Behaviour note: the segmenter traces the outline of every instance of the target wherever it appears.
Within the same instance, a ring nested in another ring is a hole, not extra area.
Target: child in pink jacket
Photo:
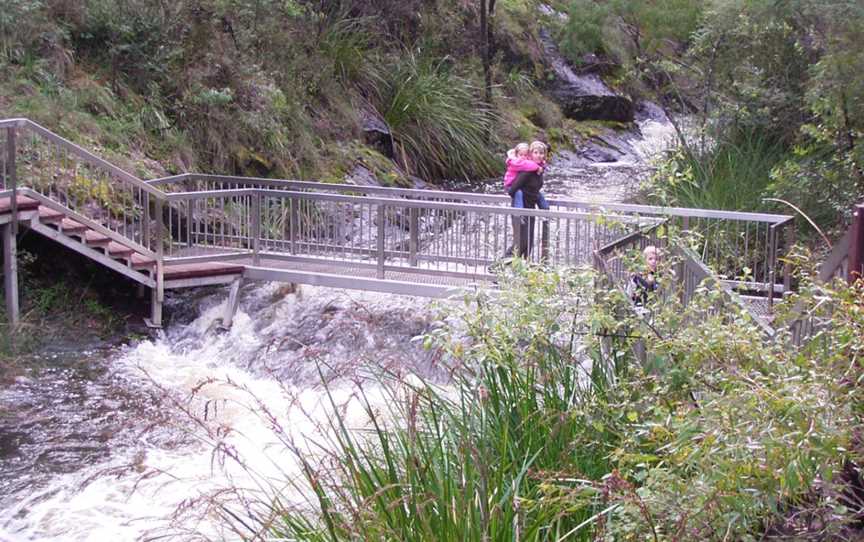
[[[541,142],[535,142],[530,145],[526,143],[520,143],[507,152],[506,169],[504,180],[504,189],[512,198],[512,207],[524,208],[524,196],[522,190],[517,190],[511,194],[510,188],[520,172],[527,171],[542,174],[545,166],[546,146]],[[538,205],[541,209],[548,209],[549,205],[541,192]]]

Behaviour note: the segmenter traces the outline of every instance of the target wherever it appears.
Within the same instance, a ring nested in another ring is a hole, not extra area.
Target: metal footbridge
[[[0,120],[0,223],[3,232],[5,304],[11,321],[17,320],[16,232],[26,227],[82,254],[151,291],[151,325],[160,326],[165,289],[232,283],[229,307],[235,303],[240,280],[272,280],[432,297],[446,296],[462,289],[495,284],[494,266],[508,253],[551,267],[592,265],[621,274],[617,248],[632,247],[635,239],[655,239],[660,225],[693,232],[693,243],[686,255],[699,267],[719,276],[728,287],[744,288],[768,307],[790,287],[789,275],[778,257],[794,240],[794,222],[790,216],[617,204],[605,204],[550,198],[550,210],[511,209],[508,196],[193,174],[144,180],[27,119]],[[747,278],[738,278],[743,267],[749,270]]]

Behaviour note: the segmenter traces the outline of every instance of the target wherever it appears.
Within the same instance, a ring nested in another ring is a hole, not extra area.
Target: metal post
[[[864,276],[864,269],[861,268],[864,266],[864,204],[857,204],[853,214],[853,221],[851,230],[852,234],[850,239],[849,260],[847,281],[851,285]]]
[[[418,264],[417,254],[419,242],[419,208],[409,208],[409,265],[415,268]]]
[[[377,268],[377,278],[382,279],[384,278],[385,252],[385,206],[379,203],[378,208],[377,219],[378,223],[377,252],[378,257]]]
[[[143,235],[142,239],[144,248],[152,249],[150,242],[151,236],[150,201],[151,195],[147,192],[143,192],[144,201],[143,210]]]
[[[770,226],[769,231],[769,263],[768,286],[768,306],[769,314],[773,312],[774,290],[777,259],[777,237],[776,224]]]
[[[547,219],[541,217],[540,221],[541,227],[541,251],[540,249],[541,261],[544,263],[548,263],[549,257],[549,223]]]
[[[162,325],[162,308],[164,300],[164,233],[163,200],[157,198],[155,203],[156,223],[155,241],[156,245],[156,264],[155,277],[156,287],[152,289],[151,296],[151,318],[146,322],[149,327],[160,328]]]
[[[787,243],[786,250],[788,252],[796,242],[796,228],[795,221],[791,220],[787,225],[785,230]],[[790,293],[791,289],[791,264],[788,260],[784,262],[783,273],[783,294],[786,295]]]
[[[13,236],[17,235],[18,229],[17,202],[17,178],[16,155],[16,140],[17,130],[14,126],[7,129],[7,179],[9,184],[4,188],[12,190],[12,195],[10,201],[11,223],[12,227],[11,233]]]
[[[18,289],[17,266],[17,256],[16,237],[12,223],[9,223],[2,226],[3,249],[4,271],[4,289],[6,310],[9,323],[13,326],[17,325],[19,321],[19,308]]]
[[[298,252],[297,247],[297,243],[299,220],[299,205],[300,201],[299,198],[295,198],[291,197],[289,200],[290,209],[289,222],[289,232],[290,250],[292,254],[296,254]]]
[[[260,255],[261,217],[261,193],[256,191],[252,199],[252,222],[251,226],[253,258],[253,265],[259,265],[260,261]]]
[[[190,197],[186,202],[186,238],[187,247],[193,247],[192,234],[192,226],[194,217],[193,212],[195,201]]]

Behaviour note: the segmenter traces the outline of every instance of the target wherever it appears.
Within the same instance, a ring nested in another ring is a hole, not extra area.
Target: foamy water
[[[392,326],[377,329],[376,318],[386,325],[386,313],[410,308],[415,314],[430,310],[426,300],[308,288],[274,302],[269,300],[280,285],[261,285],[248,293],[252,310],[268,312],[253,319],[245,310],[238,313],[231,331],[220,335],[211,331],[212,322],[222,314],[222,305],[213,303],[184,329],[128,349],[111,362],[143,391],[160,398],[172,426],[147,429],[143,419],[138,446],[128,446],[107,461],[55,477],[48,489],[30,494],[2,513],[0,539],[17,540],[134,541],[164,536],[171,540],[239,540],[241,536],[230,530],[218,511],[224,505],[247,518],[250,510],[263,516],[275,493],[301,499],[302,482],[297,458],[287,445],[295,446],[311,457],[316,453],[314,443],[328,439],[330,398],[345,409],[349,425],[363,427],[367,421],[358,393],[357,381],[381,368],[372,354],[379,353],[385,358],[406,349],[422,352],[409,335]],[[363,328],[354,349],[343,348],[341,353],[316,351],[312,360],[299,350],[280,350],[272,346],[290,334],[299,317],[329,320],[314,333],[323,341],[338,328]],[[307,382],[307,370],[299,382],[278,378],[272,371],[277,362],[337,366],[340,374],[332,374],[328,392]],[[376,406],[389,400],[371,379],[362,387],[367,401]],[[148,441],[149,434],[167,432],[181,435],[179,439]],[[381,344],[378,334],[393,334],[391,346]],[[342,309],[332,311],[333,303],[342,303]]]

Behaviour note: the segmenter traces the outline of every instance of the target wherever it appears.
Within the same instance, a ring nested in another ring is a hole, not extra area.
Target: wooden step
[[[61,212],[45,206],[38,206],[38,214],[40,222],[48,224],[53,223],[59,222],[63,219],[65,215]]]
[[[135,249],[133,249],[115,241],[110,241],[107,245],[106,250],[109,255],[113,258],[125,258],[133,255]]]
[[[83,232],[83,240],[87,245],[94,246],[107,246],[111,242],[111,238],[101,233],[91,229],[87,229],[87,230]]]
[[[63,233],[71,234],[84,232],[89,229],[89,227],[81,223],[74,220],[68,218],[64,218],[60,223],[60,228]]]
[[[135,269],[146,269],[151,268],[156,264],[155,260],[149,257],[143,255],[136,252],[132,253],[128,259],[132,268]]]
[[[16,197],[17,207],[17,211],[34,210],[39,208],[39,201],[20,195]],[[0,198],[0,214],[11,212],[12,197]]]
[[[168,265],[164,267],[164,276],[165,280],[175,280],[191,278],[197,278],[226,275],[237,275],[242,274],[245,268],[243,265],[235,264],[227,262],[204,262],[198,263],[172,265]]]

